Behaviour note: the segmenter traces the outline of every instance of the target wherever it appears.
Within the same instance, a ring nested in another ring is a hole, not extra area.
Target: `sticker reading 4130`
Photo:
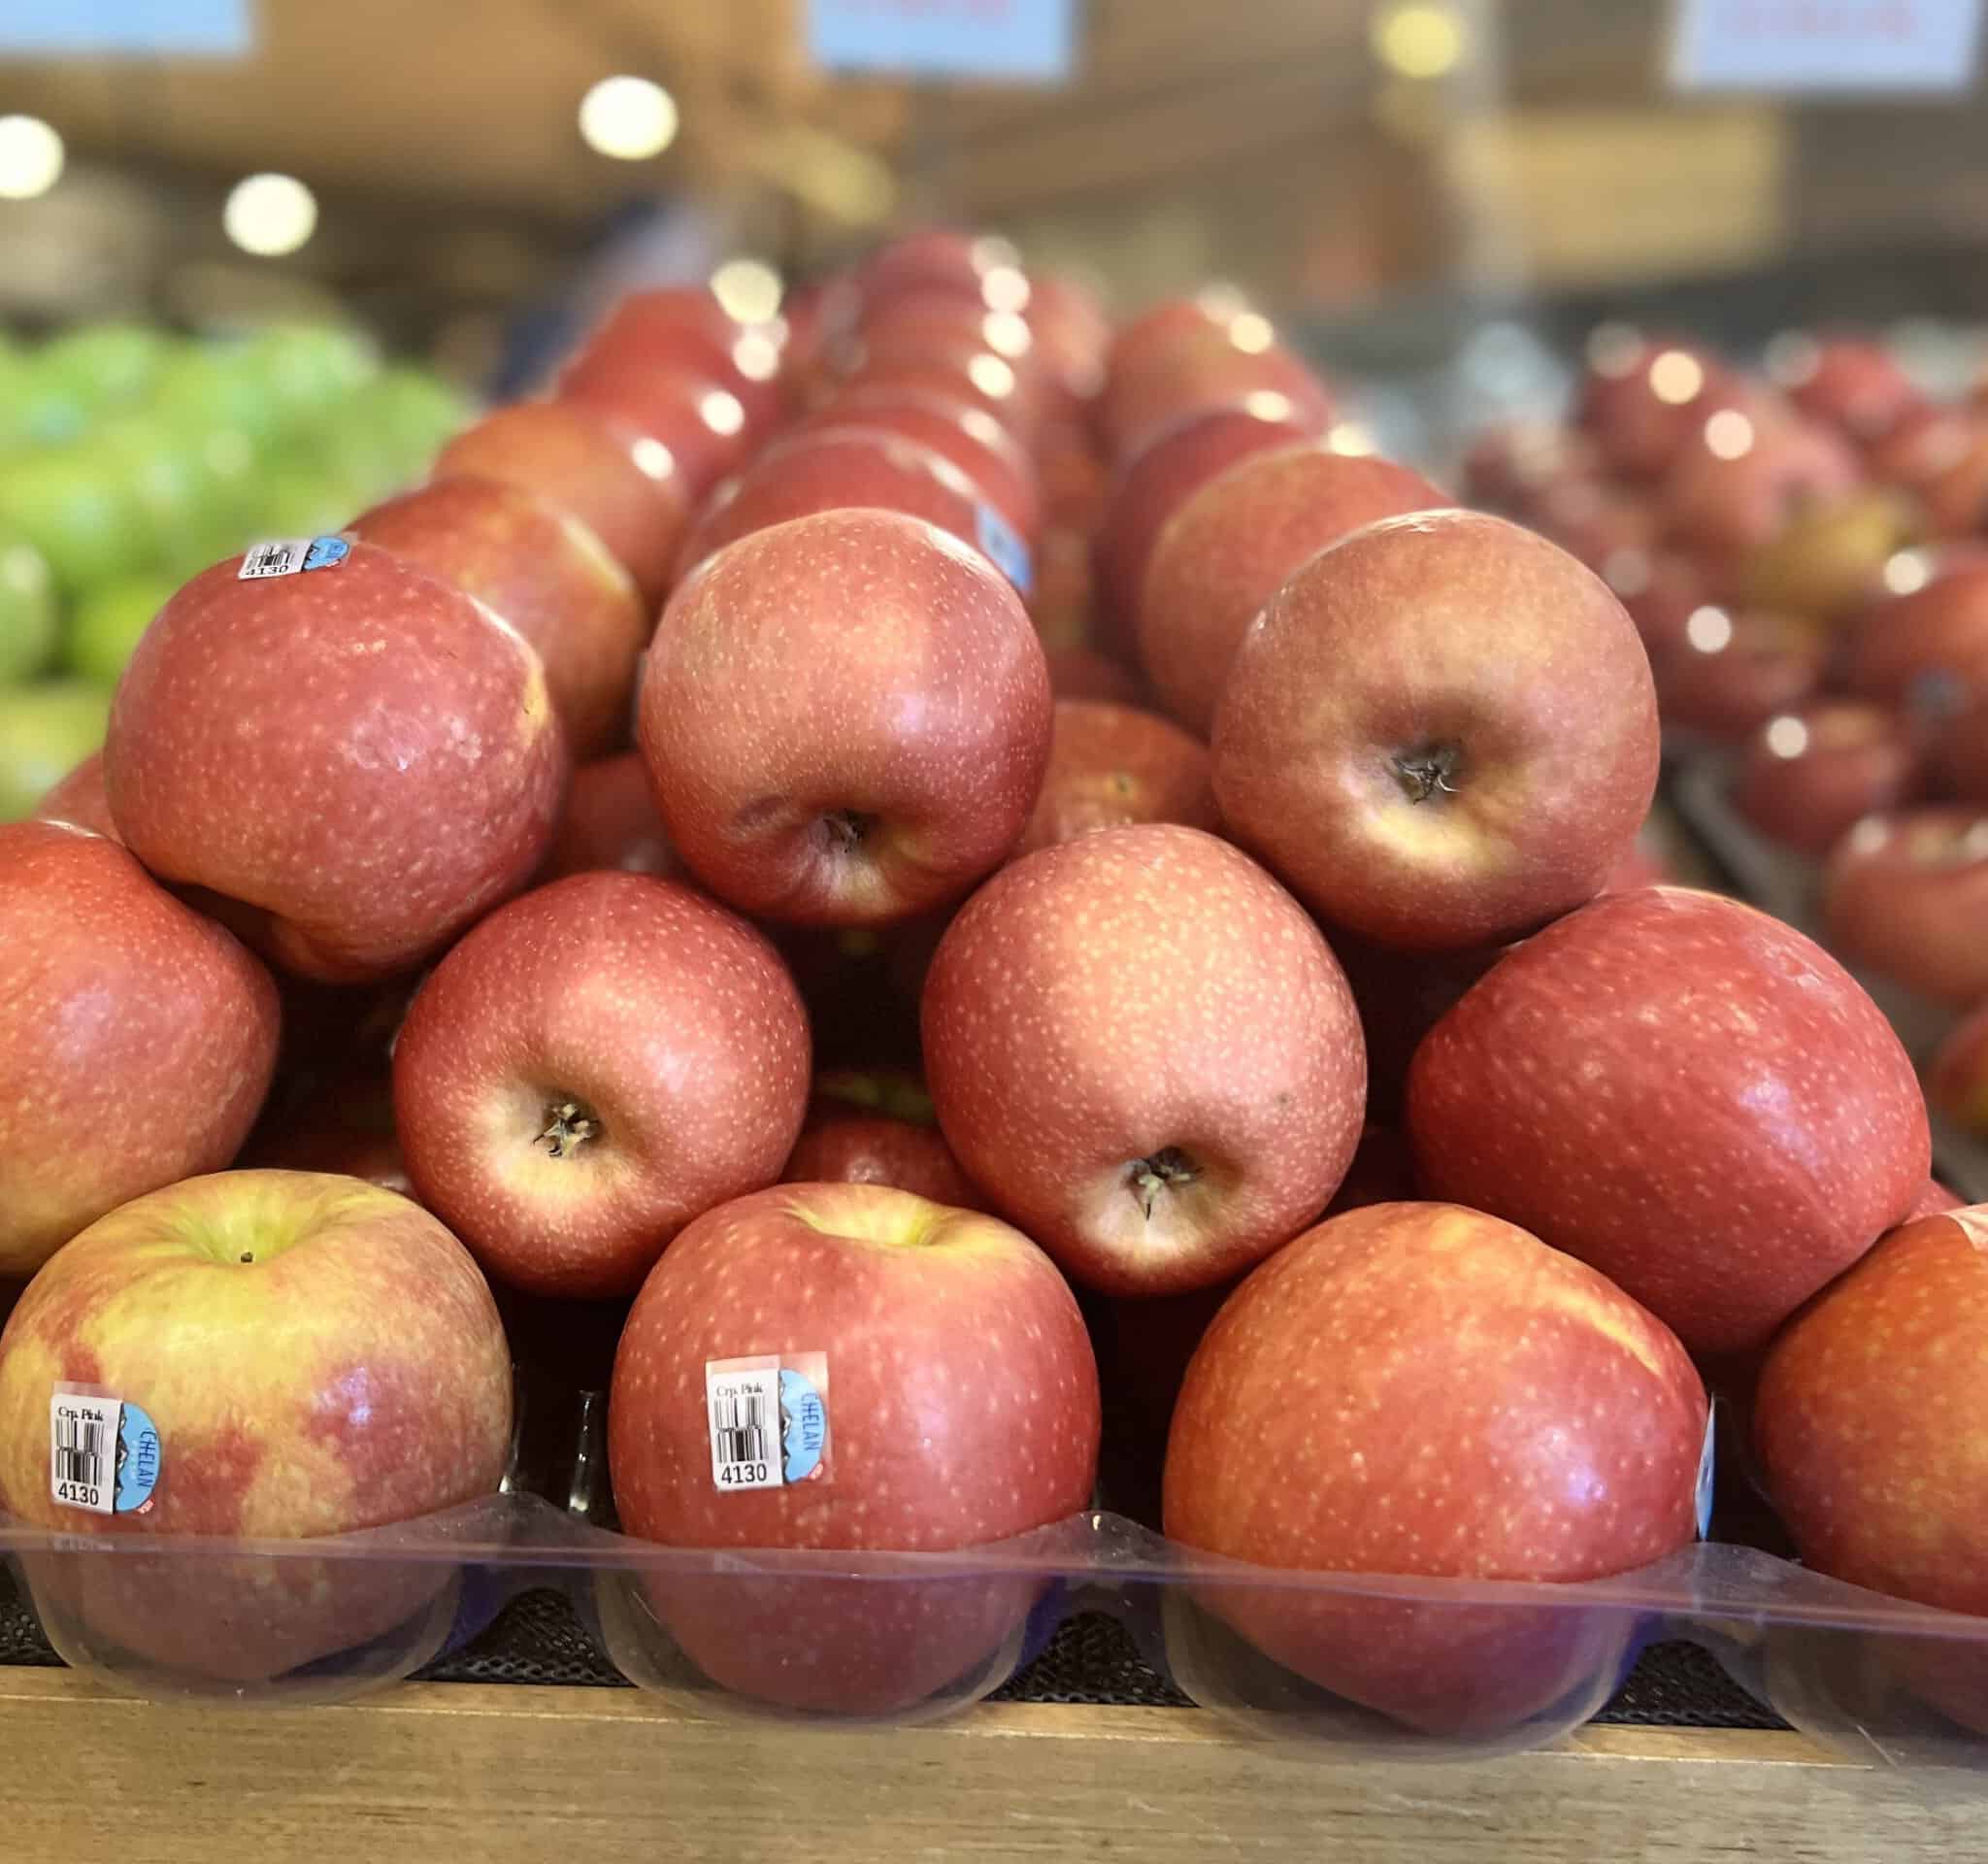
[[[149,1503],[160,1476],[161,1448],[159,1434],[149,1415],[139,1406],[77,1385],[57,1384],[50,1398],[50,1494],[58,1505],[103,1514],[141,1513]]]
[[[828,1479],[828,1371],[825,1353],[813,1351],[746,1356],[705,1362],[706,1406],[714,1485],[724,1491],[770,1488]]]
[[[252,545],[244,554],[237,580],[258,580],[338,567],[349,553],[350,544],[344,538],[335,534],[307,538],[276,539]]]

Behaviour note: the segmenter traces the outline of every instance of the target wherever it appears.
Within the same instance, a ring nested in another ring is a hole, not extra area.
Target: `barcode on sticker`
[[[776,1362],[747,1368],[720,1370],[715,1364],[706,1366],[707,1407],[712,1445],[713,1481],[722,1489],[772,1488],[782,1483],[779,1370]]]
[[[348,554],[350,547],[344,538],[334,535],[270,540],[253,545],[245,552],[237,580],[260,580],[335,567]]]
[[[1010,581],[1024,598],[1032,593],[1032,558],[1027,544],[999,512],[983,504],[976,508],[976,525],[978,544],[982,551]]]
[[[117,1400],[57,1391],[50,1400],[50,1493],[57,1504],[105,1514],[114,1513],[116,1497],[116,1455],[122,1406]]]

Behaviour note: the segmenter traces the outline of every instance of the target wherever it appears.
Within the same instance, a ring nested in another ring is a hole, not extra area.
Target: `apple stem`
[[[1143,1215],[1149,1220],[1159,1194],[1169,1186],[1179,1186],[1193,1182],[1199,1175],[1199,1169],[1178,1148],[1168,1147],[1147,1157],[1134,1160],[1129,1169],[1130,1188],[1141,1205]]]
[[[1438,745],[1395,756],[1392,767],[1411,802],[1421,803],[1437,793],[1457,794],[1457,787],[1450,780],[1457,772],[1462,758],[1458,748],[1452,745]]]
[[[565,1157],[586,1141],[596,1136],[599,1130],[598,1121],[576,1102],[569,1099],[548,1104],[546,1110],[547,1123],[544,1131],[537,1136],[537,1143],[544,1143],[552,1158]]]

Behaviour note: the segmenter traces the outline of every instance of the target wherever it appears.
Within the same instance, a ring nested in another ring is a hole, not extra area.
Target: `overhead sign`
[[[899,75],[1002,82],[1056,83],[1069,78],[1074,60],[1077,0],[808,0],[809,50],[815,64],[831,70],[891,72]]]
[[[1671,47],[1671,81],[1677,89],[1769,93],[1955,92],[1971,85],[1977,50],[1981,0],[1675,0]]]
[[[209,57],[239,57],[250,51],[254,36],[249,0],[0,0],[0,57],[41,57],[128,55]]]

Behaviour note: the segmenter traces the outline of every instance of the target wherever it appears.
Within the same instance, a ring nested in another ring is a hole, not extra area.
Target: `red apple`
[[[805,922],[859,925],[899,919],[957,897],[1008,854],[1027,822],[1048,755],[1052,705],[1044,656],[1018,597],[985,558],[937,528],[894,512],[844,508],[760,529],[715,556],[667,605],[648,655],[640,699],[640,742],[669,837],[699,879],[741,910]]]
[[[1806,416],[1837,426],[1858,442],[1870,443],[1894,431],[1902,419],[1926,405],[1924,395],[1891,351],[1878,341],[1841,335],[1815,338],[1803,333],[1790,333],[1770,345],[1769,374]]]
[[[1834,430],[1749,402],[1716,408],[1695,426],[1669,465],[1658,497],[1671,540],[1720,564],[1741,566],[1799,518],[1847,503],[1864,484],[1864,472],[1852,447]]]
[[[1811,700],[1823,678],[1826,644],[1812,623],[1787,615],[1764,611],[1732,611],[1706,605],[1690,616],[1683,646],[1651,657],[1665,722],[1722,740],[1740,740],[1770,721]]]
[[[1885,567],[1886,593],[1853,623],[1847,636],[1841,679],[1851,692],[1885,703],[1914,702],[1947,682],[1988,691],[1988,549],[1965,545],[1934,552],[1905,552]]]
[[[1045,655],[1053,697],[1058,701],[1091,701],[1117,706],[1148,709],[1149,695],[1139,678],[1119,662],[1086,647],[1050,648]]]
[[[1009,555],[998,541],[1005,528],[979,489],[945,459],[925,447],[879,432],[857,429],[819,429],[770,448],[745,476],[717,491],[686,536],[679,557],[679,582],[725,546],[776,524],[827,512],[859,508],[890,511],[926,520],[985,554]],[[1031,578],[1026,548],[1016,540],[1017,551],[1000,568],[1026,593]]]
[[[1262,611],[1238,650],[1214,727],[1212,779],[1225,825],[1329,921],[1402,949],[1454,949],[1508,941],[1594,896],[1642,824],[1654,791],[1659,752],[1655,698],[1645,652],[1620,605],[1599,579],[1550,543],[1502,518],[1441,511],[1382,521],[1360,530],[1301,567]]]
[[[780,418],[785,399],[780,374],[780,348],[771,330],[736,322],[707,289],[667,287],[631,293],[621,298],[590,334],[559,377],[558,396],[569,399],[569,388],[586,384],[607,385],[610,406],[624,388],[647,401],[645,385],[695,378],[737,398],[752,429],[763,433]]]
[[[327,1076],[300,1098],[268,1114],[245,1147],[241,1162],[249,1167],[348,1176],[410,1197],[414,1195],[394,1123],[390,1073],[383,1064],[354,1066]]]
[[[1692,617],[1702,609],[1715,605],[1713,584],[1702,566],[1677,552],[1660,549],[1647,555],[1613,564],[1604,579],[1625,606],[1653,663],[1687,644]]]
[[[1988,1141],[1988,998],[1953,1027],[1937,1051],[1928,1074],[1928,1095],[1930,1103],[1964,1131]]]
[[[942,1136],[932,1127],[886,1115],[846,1111],[817,1100],[781,1175],[787,1182],[877,1184],[896,1188],[949,1208],[984,1209],[983,1197],[965,1176]]]
[[[1015,852],[1020,855],[1102,829],[1136,822],[1175,822],[1213,831],[1217,826],[1206,748],[1187,733],[1152,714],[1125,706],[1063,700],[1056,703],[1050,757],[1036,804]]]
[[[1920,1198],[1905,1220],[1908,1222],[1924,1217],[1962,1208],[1965,1201],[1937,1180],[1929,1179],[1921,1193]]]
[[[900,342],[881,351],[857,344],[847,353],[843,371],[828,385],[828,393],[869,392],[922,393],[967,402],[995,416],[1026,448],[1033,448],[1044,429],[1047,415],[1045,385],[1034,373],[1018,370],[1010,359],[971,340],[926,340],[917,343]]]
[[[1085,534],[1058,525],[1042,534],[1033,551],[1033,583],[1027,599],[1030,617],[1046,650],[1086,648],[1098,632],[1090,541]]]
[[[164,891],[116,843],[69,824],[38,821],[0,826],[0,1049],[19,1086],[0,1102],[0,1148],[9,1159],[0,1215],[0,1279],[27,1276],[78,1232],[118,1204],[180,1179],[223,1166],[234,1156],[258,1113],[276,1062],[279,1017],[277,991],[267,972],[229,933]]]
[[[210,889],[255,943],[291,970],[326,981],[365,982],[411,968],[524,883],[540,863],[553,827],[569,759],[539,656],[520,635],[467,594],[363,542],[334,566],[244,581],[239,557],[211,568],[182,588],[144,634],[116,692],[104,755],[112,814],[131,849],[160,878]]]
[[[693,506],[723,479],[739,471],[752,455],[767,428],[754,424],[746,404],[727,385],[703,376],[656,373],[643,365],[583,357],[560,376],[557,400],[612,419],[666,451]]]
[[[1129,654],[1135,637],[1138,605],[1152,549],[1171,516],[1196,490],[1242,459],[1310,437],[1319,430],[1314,420],[1280,397],[1267,396],[1221,408],[1189,413],[1159,432],[1137,455],[1123,462],[1110,487],[1105,514],[1093,546],[1098,586],[1117,641]]]
[[[1604,1277],[1504,1220],[1451,1205],[1394,1203],[1344,1214],[1307,1233],[1250,1276],[1218,1315],[1195,1352],[1174,1413],[1165,1472],[1165,1531],[1185,1546],[1269,1568],[1485,1581],[1579,1581],[1635,1570],[1693,1541],[1708,1403],[1678,1339]],[[1597,1661],[1578,1612],[1443,1601],[1416,1604],[1356,1594],[1204,1581],[1195,1590],[1207,1607],[1274,1660],[1323,1687],[1424,1730],[1447,1733],[1510,1726],[1590,1682]]]
[[[1563,483],[1594,481],[1603,472],[1599,450],[1589,434],[1547,420],[1522,418],[1481,430],[1465,452],[1461,472],[1462,487],[1472,503],[1523,518],[1539,499]]]
[[[539,400],[500,408],[450,440],[436,457],[434,479],[466,476],[516,484],[586,526],[636,582],[652,611],[666,591],[678,543],[688,520],[692,495],[669,448],[597,410],[559,400]]]
[[[416,995],[393,1052],[394,1107],[409,1173],[418,1192],[499,1278],[534,1292],[590,1298],[633,1291],[673,1236],[702,1211],[775,1181],[794,1145],[806,1107],[811,1049],[806,1016],[786,969],[762,935],[688,886],[641,875],[594,872],[544,885],[493,915],[450,950]]]
[[[1923,807],[1888,816],[1867,817],[1845,836],[1831,859],[1824,882],[1823,915],[1832,945],[1851,962],[1868,967],[1921,994],[1966,1009],[1988,995],[1988,809],[1952,805]]]
[[[1089,401],[1102,384],[1111,333],[1110,320],[1096,293],[1085,283],[1068,275],[1036,272],[1029,281],[1031,288],[1025,312],[1037,345],[1066,395],[1077,401]]]
[[[649,614],[634,582],[589,530],[529,492],[499,481],[465,476],[443,480],[386,501],[353,519],[348,532],[459,586],[510,623],[541,654],[547,687],[575,756],[602,755],[626,740],[637,662],[649,631]]]
[[[1664,472],[1690,436],[1734,389],[1734,378],[1706,352],[1680,342],[1650,337],[1617,326],[1603,326],[1589,339],[1589,366],[1580,385],[1578,417],[1615,473],[1632,480],[1653,479]]]
[[[1331,940],[1347,979],[1361,1021],[1368,1061],[1370,1116],[1391,1122],[1400,1121],[1410,1063],[1424,1037],[1508,949],[1496,945],[1451,952],[1413,952],[1385,948],[1333,927]]]
[[[1193,343],[1209,330],[1223,328],[1252,308],[1247,295],[1233,283],[1212,281],[1192,296],[1163,299],[1119,324],[1110,340],[1105,359],[1108,378],[1130,376],[1154,365],[1183,342]]]
[[[1827,700],[1775,716],[1754,732],[1735,778],[1731,799],[1736,811],[1769,838],[1808,854],[1822,856],[1864,816],[1897,807],[1913,794],[1924,761],[1913,735],[1891,710],[1854,700]]]
[[[67,822],[115,841],[121,840],[110,813],[100,751],[91,752],[42,797],[34,812],[36,819]]]
[[[1930,1170],[1925,1108],[1910,1063],[1887,1020],[1840,966],[1799,932],[1737,902],[1674,887],[1606,897],[1548,927],[1503,958],[1427,1036],[1410,1068],[1407,1107],[1419,1178],[1429,1192],[1503,1215],[1594,1265],[1670,1324],[1695,1352],[1740,1352],[1760,1346],[1795,1307],[1845,1268],[1914,1205]]]
[[[61,1251],[30,1285],[0,1339],[0,1513],[71,1536],[290,1540],[342,1534],[409,1520],[494,1493],[506,1466],[512,1423],[511,1361],[490,1294],[467,1254],[436,1219],[403,1197],[346,1178],[252,1170],[189,1179],[111,1212]],[[135,1553],[89,1559],[51,1551],[23,1561],[46,1625],[69,1660],[163,1668],[173,1684],[263,1684],[300,1665],[386,1634],[441,1593],[452,1571],[432,1561],[253,1557],[210,1548],[199,1559]],[[132,1451],[116,1486],[135,1504],[106,1514],[51,1498],[50,1404],[61,1384],[78,1384],[120,1403]],[[155,1486],[138,1507],[139,1435],[156,1433]]]
[[[646,767],[639,752],[629,752],[580,766],[576,771],[541,879],[549,880],[582,872],[615,870],[673,879],[686,878],[683,866],[671,846],[655,807]]]
[[[1238,647],[1254,616],[1294,573],[1321,550],[1373,520],[1448,506],[1446,495],[1416,472],[1377,457],[1345,457],[1317,443],[1251,454],[1207,482],[1174,511],[1151,549],[1136,611],[1139,658],[1166,709],[1189,728],[1208,736]]]
[[[1938,726],[1932,760],[1939,780],[1952,793],[1963,800],[1988,805],[1988,682],[1972,704],[1953,714]]]
[[[1080,1312],[1052,1264],[1025,1238],[988,1215],[945,1209],[904,1192],[868,1184],[780,1186],[713,1210],[678,1238],[637,1297],[616,1357],[609,1412],[609,1458],[621,1521],[630,1534],[678,1547],[938,1551],[996,1542],[1061,1519],[1089,1505],[1101,1435],[1097,1373]],[[901,1712],[954,1684],[1014,1639],[1044,1581],[1028,1572],[921,1580],[909,1571],[867,1581],[825,1574],[680,1576],[660,1569],[643,1581],[652,1609],[694,1665],[720,1686],[794,1709],[874,1714]],[[722,1466],[794,1477],[768,1486],[727,1486],[715,1479],[713,1406],[726,1402],[712,1366],[748,1355],[788,1368],[766,1414],[767,1454]],[[812,1396],[825,1413],[825,1443],[808,1474],[801,1403]]]
[[[1245,314],[1228,324],[1183,338],[1145,370],[1110,375],[1098,400],[1098,419],[1108,446],[1120,458],[1132,456],[1175,420],[1197,410],[1220,408],[1253,396],[1275,396],[1287,403],[1314,430],[1330,421],[1334,409],[1331,393],[1315,372],[1296,353],[1273,341],[1257,343],[1269,327],[1253,314]]]
[[[1053,421],[1038,440],[1032,451],[1041,486],[1047,527],[1062,527],[1081,533],[1087,543],[1102,521],[1110,481],[1108,464],[1088,426],[1077,415]]]
[[[1108,1293],[1163,1293],[1223,1281],[1282,1244],[1318,1215],[1346,1173],[1362,1125],[1367,1077],[1356,1011],[1337,960],[1300,908],[1251,860],[1210,835],[1168,823],[1103,830],[1025,857],[994,878],[962,910],[941,941],[924,986],[921,1019],[927,1077],[942,1129],[971,1178],[1080,1282]]]
[[[1014,246],[1000,237],[937,226],[907,233],[878,248],[865,259],[855,276],[855,285],[863,300],[940,288],[987,303],[990,289],[1010,308],[1023,308],[1029,301],[1031,283],[1018,270],[1020,262]]]

